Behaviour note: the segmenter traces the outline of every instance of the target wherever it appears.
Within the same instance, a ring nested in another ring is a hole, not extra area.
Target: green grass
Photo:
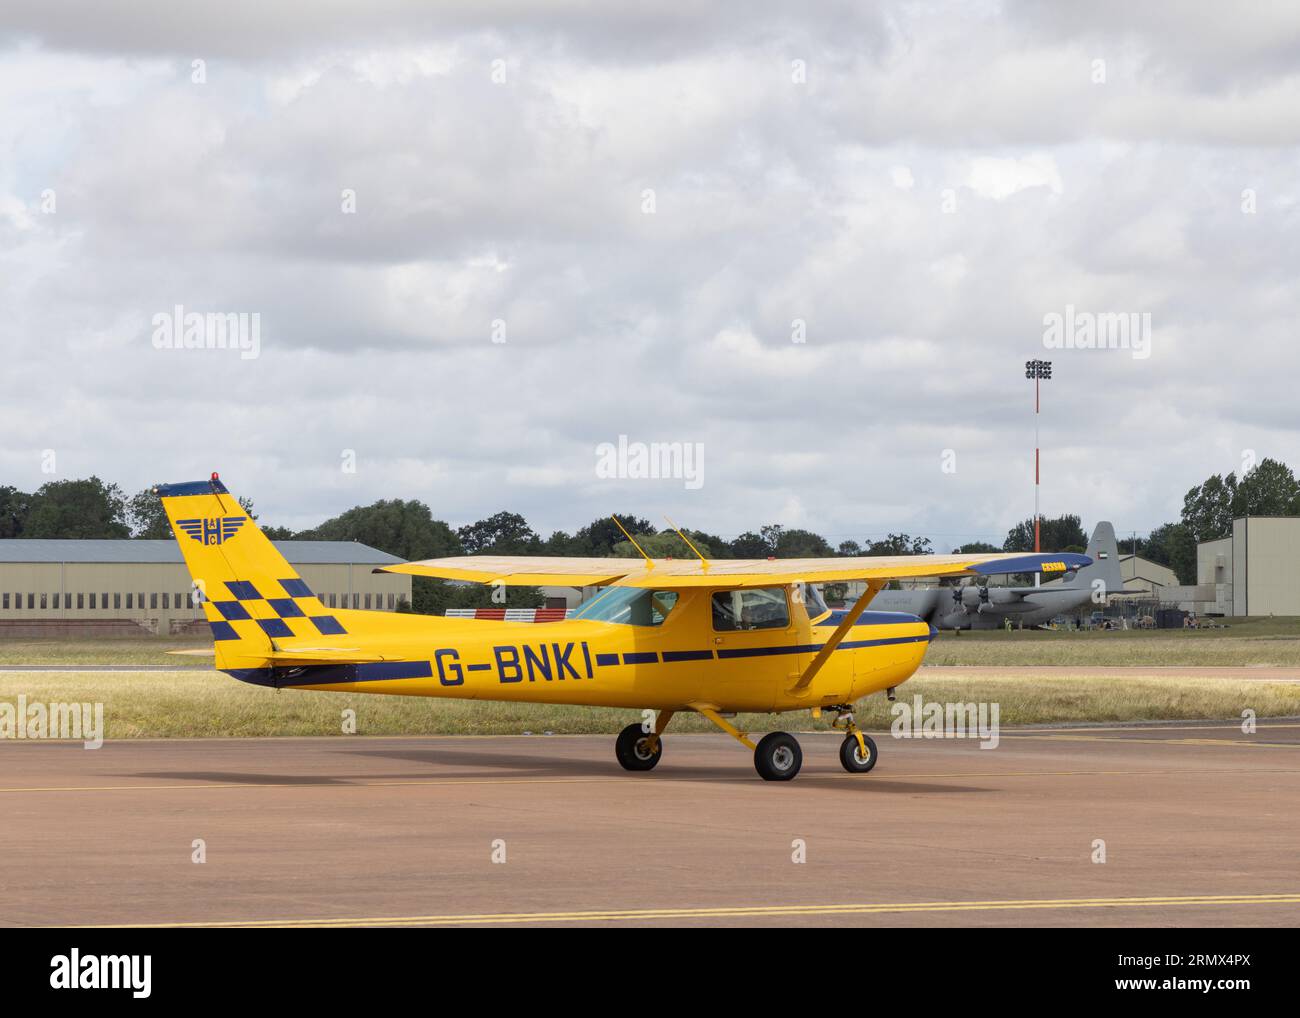
[[[179,669],[194,667],[209,669],[212,663],[212,640],[205,637],[116,637],[88,639],[49,638],[7,639],[0,641],[0,665],[26,665],[41,666],[64,665],[164,665]],[[172,654],[178,650],[198,650],[204,653],[199,656]]]
[[[638,711],[292,690],[279,691],[243,684],[214,671],[192,671],[97,674],[56,672],[0,675],[0,701],[15,702],[19,692],[30,702],[104,702],[106,738],[342,735],[342,710],[356,710],[358,735],[577,733],[613,733],[641,716]],[[916,678],[898,689],[900,701],[920,693],[929,702],[998,702],[1002,725],[1171,719],[1237,719],[1247,707],[1261,717],[1300,716],[1300,683],[1202,678],[1111,678],[1054,674],[1014,678]],[[826,720],[813,721],[806,711],[781,715],[742,715],[738,724],[752,731],[826,729]],[[887,700],[875,695],[860,703],[858,717],[863,726],[880,731],[892,721]],[[687,714],[673,720],[673,731],[714,731],[704,718]]]
[[[940,634],[925,657],[926,665],[1031,666],[1035,665],[1082,666],[1150,665],[1155,666],[1300,666],[1300,620],[1292,618],[1229,619],[1227,628],[1210,630],[984,631]]]

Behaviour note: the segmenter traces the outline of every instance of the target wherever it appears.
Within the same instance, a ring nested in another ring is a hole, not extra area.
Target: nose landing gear
[[[866,773],[873,769],[878,757],[877,747],[873,739],[861,731],[856,725],[852,711],[847,707],[832,708],[838,712],[832,723],[832,728],[845,730],[846,734],[839,751],[840,761],[845,770],[851,773]]]

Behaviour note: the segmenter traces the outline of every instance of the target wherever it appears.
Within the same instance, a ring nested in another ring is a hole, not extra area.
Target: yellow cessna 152
[[[788,781],[799,772],[803,755],[794,736],[774,731],[755,743],[726,719],[736,712],[829,711],[846,734],[839,755],[845,770],[865,774],[877,763],[876,743],[853,724],[853,702],[873,692],[891,691],[916,671],[936,631],[914,615],[865,611],[871,599],[890,579],[1020,572],[1067,573],[1092,561],[1082,554],[998,554],[758,560],[502,557],[453,557],[385,566],[380,571],[490,584],[602,586],[604,590],[563,623],[513,623],[326,608],[213,474],[210,480],[156,486],[214,634],[216,667],[243,681],[270,687],[648,709],[658,711],[654,723],[628,725],[616,739],[616,759],[629,771],[649,771],[662,757],[664,732],[676,712],[696,711],[752,751],[761,778]],[[814,583],[865,580],[865,591],[847,612],[827,609]]]

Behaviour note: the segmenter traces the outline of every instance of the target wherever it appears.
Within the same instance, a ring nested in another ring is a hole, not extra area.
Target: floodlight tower
[[[1039,441],[1040,387],[1041,381],[1051,379],[1051,361],[1031,360],[1025,363],[1025,377],[1035,380],[1035,497],[1034,520],[1034,552],[1041,552],[1040,513],[1040,450]]]

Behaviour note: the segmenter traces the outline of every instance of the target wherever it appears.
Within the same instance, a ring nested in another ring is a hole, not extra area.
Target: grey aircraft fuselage
[[[1124,590],[1114,529],[1108,521],[1097,525],[1087,549],[1092,564],[1063,579],[1026,587],[981,587],[976,585],[880,591],[870,603],[871,610],[903,612],[917,616],[940,629],[1002,629],[1008,619],[1015,627],[1040,625],[1059,615],[1091,603],[1103,608],[1107,596]]]

